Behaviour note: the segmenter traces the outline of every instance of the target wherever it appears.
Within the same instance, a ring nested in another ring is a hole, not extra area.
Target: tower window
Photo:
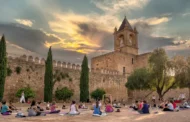
[[[125,68],[124,66],[123,69],[123,75],[126,73]]]
[[[132,57],[132,64],[134,64],[134,59]]]

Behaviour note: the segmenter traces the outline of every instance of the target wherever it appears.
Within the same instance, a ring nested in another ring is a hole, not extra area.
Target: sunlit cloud
[[[68,35],[70,41],[63,41],[59,43],[46,43],[46,46],[54,45],[58,45],[68,50],[74,50],[81,53],[90,53],[97,50],[97,49],[101,47],[101,44],[105,35],[100,31],[107,33],[112,33],[114,28],[113,25],[116,25],[114,24],[119,23],[119,20],[113,17],[105,15],[106,16],[100,16],[96,14],[91,14],[84,16],[85,15],[76,14],[72,12],[68,13],[66,13],[58,14],[59,13],[54,14],[54,20],[50,21],[49,20],[49,25],[53,32],[64,34]],[[83,49],[83,45],[85,45],[85,46]],[[91,48],[92,49],[87,49],[87,48]],[[89,30],[84,30],[87,29]]]
[[[150,0],[92,0],[92,1],[96,6],[97,7],[107,13],[113,14],[118,13],[124,10],[124,11],[128,12],[130,10],[136,9],[140,9],[142,8],[148,4]]]
[[[23,19],[15,19],[16,22],[23,25],[27,26],[32,27],[33,23],[31,20]]]
[[[178,37],[174,42],[173,40],[173,45],[169,46],[166,46],[165,49],[168,50],[175,50],[173,51],[178,50],[186,50],[186,49],[190,50],[190,39],[188,40],[182,40],[181,37]]]
[[[152,18],[141,18],[129,20],[132,24],[140,22],[144,22],[150,25],[158,25],[164,23],[165,23],[171,20],[171,18],[165,17],[154,17]]]

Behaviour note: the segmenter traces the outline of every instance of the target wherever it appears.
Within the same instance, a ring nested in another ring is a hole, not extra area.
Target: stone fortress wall
[[[32,58],[34,57],[30,56],[23,55],[23,56],[15,58],[13,58],[9,56],[8,59],[8,67],[10,67],[13,73],[12,72],[11,76],[7,76],[5,86],[4,98],[8,100],[11,99],[15,99],[15,94],[18,89],[22,87],[24,87],[28,85],[36,92],[36,100],[43,100],[44,80],[45,63],[45,59],[41,59],[38,57]],[[91,92],[97,88],[101,88],[105,89],[106,93],[111,94],[112,94],[113,98],[119,100],[123,99],[127,99],[127,89],[125,88],[126,78],[125,76],[119,75],[118,71],[102,69],[90,69],[89,80],[90,92]],[[74,90],[74,95],[72,99],[79,100],[79,96],[80,90],[79,91],[80,75],[81,65],[79,64],[75,64],[58,61],[53,60],[53,63],[54,69],[57,69],[64,73],[68,73],[69,77],[73,80],[69,82],[69,79],[64,79],[59,82],[56,83],[54,87],[54,91],[55,91],[57,87],[62,87],[66,86]],[[22,73],[18,74],[15,72],[15,68],[19,66],[20,68],[21,66],[21,72]]]
[[[41,59],[37,57],[33,58],[32,56],[27,56],[26,55],[16,58],[8,57],[8,66],[11,68],[12,72],[11,76],[7,76],[5,86],[4,99],[8,100],[12,99],[15,100],[19,100],[15,96],[17,90],[28,85],[35,91],[36,95],[35,99],[44,101],[43,100],[44,79],[45,63],[45,59]],[[105,89],[106,93],[113,95],[113,99],[122,100],[122,99],[127,100],[132,98],[133,100],[136,99],[140,99],[144,97],[148,92],[149,91],[132,92],[128,92],[126,88],[125,89],[125,84],[127,81],[127,76],[120,75],[117,71],[108,70],[104,69],[90,69],[89,80],[90,92],[98,88],[101,88]],[[63,79],[59,82],[56,83],[54,87],[54,92],[57,88],[66,86],[74,90],[74,95],[71,99],[79,101],[80,88],[79,90],[81,64],[74,64],[67,62],[69,63],[54,60],[53,62],[54,68],[55,70],[59,70],[64,73],[68,73],[70,78],[72,78],[72,81],[69,81],[69,79]],[[165,96],[165,98],[174,97],[178,97],[180,93],[185,93],[187,98],[189,94],[188,89],[176,89],[174,90],[170,90]],[[18,66],[21,67],[21,73],[17,74],[14,69]],[[151,94],[150,96],[146,99],[151,99]],[[157,95],[155,91],[153,94]]]

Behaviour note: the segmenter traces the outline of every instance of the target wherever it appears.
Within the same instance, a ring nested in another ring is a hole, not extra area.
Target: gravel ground
[[[62,121],[69,122],[190,122],[190,110],[182,110],[178,112],[162,112],[161,110],[151,109],[151,113],[147,115],[141,115],[134,111],[133,111],[127,107],[123,107],[122,109],[121,107],[121,112],[119,113],[114,112],[107,115],[108,116],[100,117],[93,117],[92,114],[92,110],[78,110],[82,113],[81,114],[77,116],[59,115],[60,114],[49,115],[49,114],[45,116],[36,117],[16,118],[15,119],[16,112],[13,112],[13,114],[8,116],[4,116],[0,115],[0,122],[64,122]],[[28,105],[25,105],[25,107],[21,107],[22,110],[25,114]],[[62,110],[62,112],[68,112],[68,110]],[[156,115],[155,112],[158,111],[158,112]],[[61,106],[60,104],[59,109]],[[16,105],[19,106],[21,105]]]

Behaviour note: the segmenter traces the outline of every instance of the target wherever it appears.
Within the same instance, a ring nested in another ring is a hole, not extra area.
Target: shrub
[[[99,88],[95,90],[91,93],[91,97],[96,100],[98,99],[102,99],[103,95],[107,93],[102,89]]]
[[[65,101],[69,99],[73,96],[73,91],[67,88],[68,87],[64,87],[60,89],[58,87],[57,90],[55,92],[55,97],[59,100],[64,100]]]
[[[11,76],[12,72],[11,68],[9,66],[7,69],[7,76]]]
[[[15,69],[16,73],[19,74],[21,73],[21,67],[17,66]]]
[[[21,88],[17,91],[16,96],[17,97],[19,97],[20,98],[23,91],[24,91],[26,101],[30,98],[34,98],[35,96],[35,92],[30,88],[32,87],[29,86]]]

